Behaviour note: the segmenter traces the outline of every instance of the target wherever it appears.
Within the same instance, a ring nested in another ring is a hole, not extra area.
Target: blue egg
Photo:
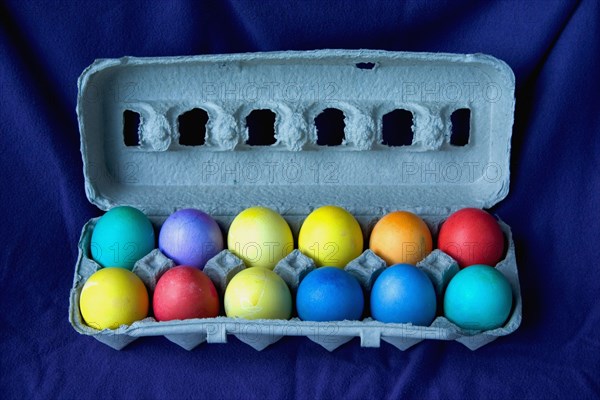
[[[512,307],[512,292],[510,284],[501,272],[490,266],[478,264],[470,266],[462,270],[453,277],[446,290],[444,298],[444,313],[447,319],[464,329],[483,330],[495,329],[502,326],[507,319]]]
[[[135,263],[155,248],[155,235],[153,227],[148,218],[138,209],[127,206],[120,206],[111,209],[96,222],[91,239],[91,254],[93,259],[103,267],[118,267],[132,270]]]
[[[435,319],[437,305],[436,294],[432,283],[424,272],[410,264],[396,264],[383,271],[376,280],[373,286],[370,299],[372,317],[380,322],[410,323],[414,325],[427,326]]]
[[[328,321],[357,320],[361,317],[364,307],[364,297],[361,286],[353,276],[344,270],[333,267],[321,267],[309,273],[300,283],[296,297],[296,306],[300,319],[307,321]]]

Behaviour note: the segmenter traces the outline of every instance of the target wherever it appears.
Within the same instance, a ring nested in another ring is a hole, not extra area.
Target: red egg
[[[155,318],[159,321],[178,320],[194,318],[208,318],[217,316],[219,312],[219,299],[215,286],[206,274],[196,268],[188,266],[178,266],[165,272],[158,282],[155,289],[153,297],[153,307]]]
[[[461,268],[475,264],[496,265],[502,258],[504,251],[504,237],[498,222],[488,213],[482,210],[474,208],[465,208],[454,213],[444,222],[439,232],[438,241],[438,248],[454,258]]]

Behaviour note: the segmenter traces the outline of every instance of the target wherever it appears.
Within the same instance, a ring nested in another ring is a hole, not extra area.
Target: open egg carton
[[[508,194],[510,145],[514,108],[514,76],[507,64],[488,55],[392,52],[369,50],[321,50],[317,51],[236,54],[162,58],[131,58],[96,60],[80,77],[77,109],[87,198],[104,211],[118,205],[131,205],[147,213],[158,230],[168,215],[180,208],[198,208],[216,218],[225,234],[233,218],[245,208],[259,204],[277,210],[289,223],[296,237],[303,219],[316,207],[328,204],[344,207],[359,220],[367,244],[370,231],[380,217],[394,210],[410,210],[423,218],[435,236],[444,218],[463,207],[490,208]],[[224,317],[158,322],[151,317],[114,330],[96,330],[85,325],[79,310],[79,295],[86,280],[99,266],[90,258],[90,236],[97,219],[92,219],[83,227],[70,299],[69,319],[75,330],[118,349],[143,336],[163,336],[189,350],[204,342],[225,343],[229,334],[259,350],[287,336],[306,336],[330,351],[358,336],[362,347],[379,347],[382,340],[404,350],[425,339],[458,341],[473,350],[517,329],[521,320],[521,297],[513,242],[509,226],[500,222],[508,246],[504,259],[495,267],[509,280],[513,293],[513,309],[504,327],[484,332],[459,329],[440,313],[445,286],[458,269],[455,260],[437,249],[417,265],[431,277],[438,295],[438,316],[429,327],[377,322],[367,315],[360,321],[314,322],[298,320],[244,320]],[[245,265],[226,249],[210,260],[204,269],[222,294],[227,283]],[[274,268],[294,293],[299,281],[315,266],[311,259],[294,250]],[[345,268],[359,280],[367,296],[373,282],[386,264],[368,249]],[[133,267],[152,293],[157,278],[174,263],[155,249]],[[335,133],[316,128],[325,114]],[[404,128],[396,124],[411,116]]]

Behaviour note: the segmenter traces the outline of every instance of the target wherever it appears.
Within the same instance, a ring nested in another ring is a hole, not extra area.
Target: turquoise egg
[[[488,330],[498,328],[506,322],[512,307],[512,292],[510,284],[501,272],[490,266],[479,264],[470,266],[462,270],[453,277],[446,289],[444,300],[444,313],[447,319],[464,329],[481,330]]]
[[[155,235],[153,227],[148,218],[138,209],[127,206],[119,206],[112,209],[98,220],[92,234],[91,243],[91,257],[103,267],[118,267],[131,270],[136,262],[155,248]]]

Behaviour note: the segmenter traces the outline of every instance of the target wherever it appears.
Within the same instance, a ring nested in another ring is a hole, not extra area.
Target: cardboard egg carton
[[[296,235],[303,220],[313,209],[328,203],[350,210],[362,226],[366,243],[375,221],[392,210],[413,211],[425,220],[435,236],[441,222],[453,211],[466,207],[489,208],[507,196],[509,184],[509,159],[514,107],[514,75],[506,63],[486,55],[412,53],[365,50],[322,50],[318,51],[237,54],[163,58],[126,58],[95,61],[80,77],[77,109],[87,198],[104,211],[118,205],[132,205],[150,216],[157,230],[166,217],[179,208],[194,207],[213,215],[225,233],[231,221],[242,210],[255,204],[270,207],[283,215]],[[79,294],[86,279],[99,267],[89,256],[89,243],[96,218],[83,226],[70,301],[69,318],[75,330],[118,349],[143,336],[163,336],[189,350],[201,343],[225,343],[229,334],[259,350],[286,336],[305,336],[330,350],[358,336],[363,347],[379,347],[382,339],[403,350],[425,339],[456,340],[473,350],[518,328],[521,318],[521,297],[513,242],[509,227],[501,223],[507,242],[507,253],[497,267],[508,279],[513,289],[513,311],[504,327],[484,332],[464,331],[440,316],[428,327],[382,323],[367,317],[360,321],[321,322],[269,320],[249,321],[224,317],[158,322],[151,317],[114,330],[99,331],[85,325],[79,311]],[[456,271],[456,262],[436,249],[418,265],[433,279],[440,305],[446,283]],[[390,147],[383,120],[396,109],[412,113],[412,145]],[[245,265],[226,249],[210,261],[205,270],[222,294],[228,280]],[[343,111],[344,135],[334,146],[319,145],[323,142],[314,120],[326,109]],[[279,263],[275,270],[294,291],[301,279],[312,267],[312,260],[295,251]],[[381,260],[368,250],[345,268],[360,280],[366,295],[383,265]],[[159,276],[173,264],[156,249],[137,263],[133,271],[141,277],[151,292]],[[453,143],[453,112],[470,109],[468,143]],[[271,110],[274,114],[273,132],[253,128],[248,117],[256,110]],[[191,123],[203,137],[192,146],[186,126]],[[251,145],[266,139],[270,145]]]

